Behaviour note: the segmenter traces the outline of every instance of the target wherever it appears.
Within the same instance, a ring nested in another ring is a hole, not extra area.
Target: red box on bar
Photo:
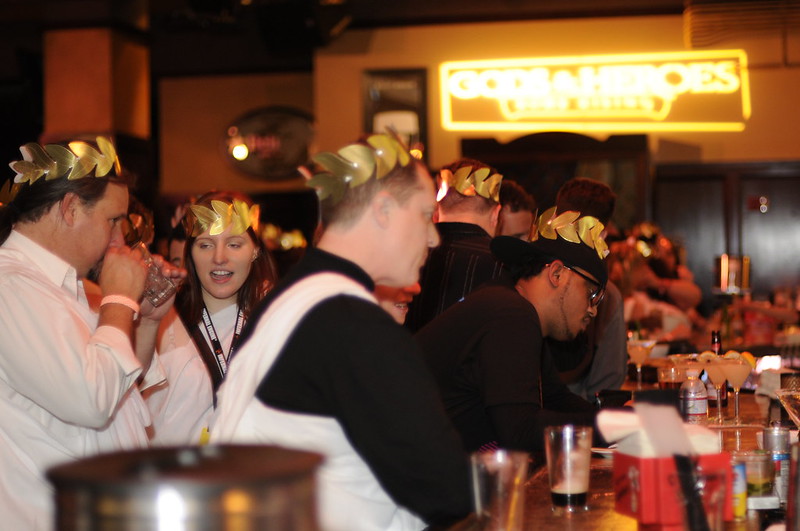
[[[676,473],[675,461],[672,457],[656,458],[643,458],[616,452],[614,456],[613,473],[616,512],[636,518],[640,525],[640,529],[659,530],[683,529],[682,512],[675,487],[669,483],[670,477]],[[731,457],[728,452],[698,456],[698,467],[704,472],[727,471],[726,496],[724,514],[725,520],[733,520],[732,495],[732,476]]]

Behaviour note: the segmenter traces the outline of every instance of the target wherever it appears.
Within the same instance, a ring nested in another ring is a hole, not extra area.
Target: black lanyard
[[[242,310],[238,310],[237,318],[235,324],[234,331],[227,357],[226,357],[208,312],[204,304],[202,315],[202,319],[207,331],[214,353],[219,372],[224,377],[227,371],[228,363],[238,343],[245,320]]]

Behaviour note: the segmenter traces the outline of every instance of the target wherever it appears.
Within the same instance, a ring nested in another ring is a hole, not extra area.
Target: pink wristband
[[[101,299],[100,307],[109,304],[120,304],[129,308],[134,312],[134,319],[141,309],[138,303],[132,299],[126,296],[120,295],[106,295]]]

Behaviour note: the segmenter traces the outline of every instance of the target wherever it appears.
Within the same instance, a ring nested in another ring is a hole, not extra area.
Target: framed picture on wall
[[[427,110],[426,69],[403,69],[401,70],[369,70],[364,72],[363,80],[364,102],[364,132],[384,132],[389,128],[394,129],[407,143],[411,148],[415,144],[427,145]]]

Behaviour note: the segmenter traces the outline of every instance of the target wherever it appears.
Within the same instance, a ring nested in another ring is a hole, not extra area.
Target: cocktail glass
[[[721,359],[716,359],[708,362],[704,368],[708,378],[714,386],[716,391],[717,413],[716,423],[721,425],[724,421],[722,409],[722,388],[726,380],[725,372],[723,368],[725,362]]]
[[[792,389],[778,389],[776,392],[777,397],[788,414],[797,427],[800,428],[800,390]]]
[[[629,339],[627,342],[627,351],[631,361],[635,364],[637,376],[637,390],[642,390],[642,366],[647,359],[656,343],[656,340],[645,340]]]
[[[722,366],[725,377],[732,385],[734,392],[734,417],[733,422],[736,426],[740,424],[739,399],[739,393],[742,386],[749,376],[752,369],[751,365],[746,360],[740,359],[733,360],[725,360]]]

